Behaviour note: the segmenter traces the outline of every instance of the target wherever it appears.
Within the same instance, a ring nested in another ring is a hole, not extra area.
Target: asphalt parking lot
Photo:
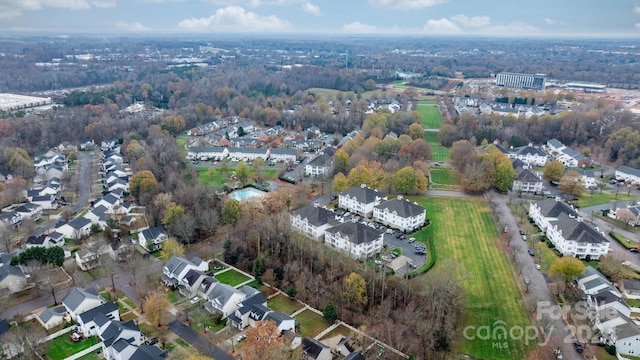
[[[415,254],[415,248],[414,244],[421,244],[417,242],[411,243],[408,242],[410,237],[408,236],[403,240],[396,238],[393,234],[389,234],[385,233],[383,241],[387,245],[387,249],[381,254],[384,255],[388,254],[395,248],[402,248],[402,255],[408,257],[411,261],[418,268],[422,266],[426,261],[426,255],[419,255]],[[395,273],[402,276],[407,272],[414,270],[407,265],[395,271],[397,272]]]

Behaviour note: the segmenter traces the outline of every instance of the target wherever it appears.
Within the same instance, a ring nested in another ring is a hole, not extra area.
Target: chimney
[[[362,189],[363,188],[366,188],[366,183],[365,185],[364,183],[360,185]]]
[[[397,199],[399,200],[403,200],[403,195],[402,194],[398,194]]]
[[[318,208],[319,207],[319,203],[318,202],[314,202],[314,204],[313,202],[314,208]]]

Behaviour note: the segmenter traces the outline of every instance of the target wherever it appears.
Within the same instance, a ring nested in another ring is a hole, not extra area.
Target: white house
[[[614,176],[618,181],[630,183],[636,185],[640,185],[640,170],[626,166],[620,166],[615,172]]]
[[[585,273],[577,278],[575,282],[576,286],[587,296],[591,295],[595,295],[604,291],[609,291],[618,296],[620,296],[619,292],[615,288],[607,279],[604,275],[597,270],[589,266],[585,266]]]
[[[518,167],[516,170],[517,176],[512,182],[512,191],[517,192],[530,193],[535,194],[543,193],[544,183],[541,178],[536,175],[532,171]]]
[[[79,239],[90,234],[90,229],[92,224],[91,220],[81,216],[68,221],[70,222],[65,222],[59,223],[55,230],[57,232],[63,234],[65,238]]]
[[[346,222],[331,228],[325,230],[325,244],[333,248],[343,251],[355,259],[366,259],[381,251],[383,244],[383,233],[364,224],[352,222]]]
[[[162,248],[162,243],[168,239],[168,236],[163,226],[159,226],[157,227],[149,228],[144,230],[139,233],[139,244],[147,250],[151,252],[159,250]]]
[[[293,228],[301,232],[305,235],[315,240],[321,240],[326,230],[327,229],[338,222],[334,220],[335,215],[330,211],[315,204],[310,204],[292,212],[290,215],[291,224]]]
[[[46,210],[57,209],[58,205],[55,195],[43,195],[39,196],[33,196],[31,199],[31,203],[41,206],[41,208]]]
[[[76,251],[75,255],[75,259],[76,263],[82,271],[88,271],[94,269],[98,267],[100,263],[100,254],[94,251],[86,248]]]
[[[49,330],[57,326],[64,324],[68,317],[66,310],[63,306],[59,306],[54,308],[47,308],[42,311],[36,318],[45,329],[45,330]]]
[[[375,206],[380,204],[380,203],[384,198],[381,193],[367,187],[364,184],[359,187],[353,187],[339,194],[339,207],[343,208],[353,213],[356,213],[368,217],[372,216]]]
[[[197,257],[193,257],[192,261],[176,256],[172,256],[167,262],[163,268],[163,272],[160,279],[168,286],[179,286],[187,274],[191,270],[196,270],[202,272],[207,272],[209,264]]]
[[[189,147],[188,152],[187,159],[196,160],[219,160],[223,159],[228,156],[228,149],[224,147]]]
[[[544,232],[549,226],[552,221],[557,221],[559,215],[563,213],[567,214],[577,219],[581,220],[581,219],[577,211],[571,206],[561,201],[549,200],[543,200],[545,201],[531,202],[530,204],[529,215],[534,221],[537,226]]]
[[[597,187],[596,177],[594,171],[590,170],[585,170],[580,169],[576,170],[581,176],[582,181],[586,188],[589,189],[593,189]]]
[[[397,198],[385,201],[382,202],[374,207],[373,216],[374,220],[388,226],[404,232],[411,232],[420,228],[424,225],[426,217],[426,209],[416,204],[403,199],[401,194]]]
[[[256,148],[245,148],[233,147],[228,149],[229,153],[229,158],[233,161],[252,161],[258,158],[265,160],[267,160],[268,156],[268,149]]]
[[[204,306],[206,310],[213,314],[217,313],[221,313],[224,319],[235,312],[238,306],[238,304],[246,298],[246,294],[239,290],[229,285],[218,283],[213,288],[207,295],[207,301]]]
[[[42,206],[35,204],[31,203],[27,203],[17,207],[14,211],[21,215],[21,219],[30,219],[36,221],[40,218],[42,211]]]
[[[110,193],[103,197],[93,203],[93,207],[96,208],[100,206],[104,206],[105,207],[105,211],[107,210],[111,211],[112,210],[121,204],[121,199]]]
[[[78,315],[103,304],[105,301],[93,288],[85,289],[74,287],[69,292],[63,299],[62,303],[70,317],[75,320],[78,316]]]
[[[615,331],[615,337],[611,340],[615,340],[616,353],[623,358],[626,355],[637,357],[640,353],[640,328],[631,320],[627,318],[624,324],[616,326]]]
[[[548,155],[540,149],[529,144],[529,145],[514,149],[510,149],[508,156],[513,159],[517,159],[522,161],[530,165],[537,166],[544,166],[549,160]]]
[[[102,304],[96,307],[79,314],[77,318],[78,327],[85,336],[97,336],[109,326],[112,320],[120,321],[120,318],[117,305],[113,302],[109,301]]]

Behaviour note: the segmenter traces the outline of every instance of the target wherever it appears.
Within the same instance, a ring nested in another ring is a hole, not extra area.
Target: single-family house
[[[404,232],[412,232],[420,228],[424,225],[426,217],[426,209],[416,204],[403,199],[401,194],[397,198],[384,201],[374,207],[373,216],[374,220],[388,226]]]
[[[19,227],[22,222],[22,215],[19,213],[13,210],[4,213],[0,213],[0,224],[3,224],[4,226],[16,229]]]
[[[333,248],[343,251],[355,259],[366,259],[381,251],[383,244],[383,232],[363,224],[349,221],[325,230],[325,244]]]
[[[64,176],[65,168],[61,166],[52,164],[45,167],[45,176],[47,180],[48,180],[55,177],[56,178],[61,178]]]
[[[112,260],[119,262],[124,262],[128,261],[131,257],[133,253],[134,249],[133,249],[131,244],[127,242],[118,240],[113,242],[108,245],[108,253]]]
[[[78,315],[101,305],[106,301],[92,288],[85,289],[74,287],[69,292],[63,299],[62,303],[68,313],[73,320],[77,319]]]
[[[554,138],[547,141],[546,147],[548,152],[553,156],[554,156],[558,155],[561,151],[565,149],[567,147],[563,143],[558,140]]]
[[[632,226],[636,226],[640,225],[640,205],[635,205],[633,206],[629,206],[625,208],[619,208],[615,210],[615,218],[620,221],[627,223]]]
[[[382,194],[375,190],[368,188],[364,184],[359,187],[353,187],[340,193],[338,206],[353,213],[356,213],[368,217],[372,216],[375,206],[380,204],[384,198]]]
[[[590,310],[594,312],[598,312],[604,309],[614,309],[627,317],[630,317],[631,309],[620,295],[618,292],[613,292],[610,290],[603,290],[596,294],[586,295],[586,301],[588,306]]]
[[[143,344],[144,336],[141,332],[137,324],[132,320],[126,322],[113,320],[108,323],[105,329],[101,328],[98,335],[102,343],[102,352],[106,360],[115,360],[134,359],[132,356],[136,349]]]
[[[143,247],[148,251],[151,252],[159,250],[162,248],[162,243],[168,239],[168,236],[163,226],[149,228],[144,230],[139,233],[139,244]]]
[[[316,339],[304,337],[301,342],[302,352],[302,359],[309,360],[332,360],[331,348]]]
[[[206,272],[208,269],[208,263],[198,257],[194,257],[191,261],[183,258],[182,257],[172,256],[166,263],[163,268],[163,272],[160,279],[165,283],[166,286],[172,286],[176,287],[180,285],[183,279],[191,269],[202,272]]]
[[[573,168],[580,167],[588,162],[588,158],[587,158],[582,154],[573,149],[566,147],[560,153],[557,157],[557,160],[561,162],[565,167]]]
[[[102,330],[110,325],[111,321],[115,320],[119,321],[120,318],[117,304],[110,301],[81,313],[77,317],[77,325],[81,332],[86,336],[98,336]]]
[[[305,164],[305,176],[320,177],[326,177],[331,175],[333,171],[333,166],[334,162],[333,157],[325,154],[320,154],[315,157]]]
[[[26,285],[27,281],[26,277],[21,268],[7,264],[5,264],[0,266],[0,292],[8,292],[9,294],[13,294],[23,290]]]
[[[585,267],[585,273],[577,278],[575,281],[575,285],[581,290],[583,294],[587,295],[594,295],[604,291],[610,291],[618,296],[620,296],[619,292],[615,288],[607,279],[604,275],[597,270],[589,266]]]
[[[275,311],[271,311],[266,314],[264,321],[274,321],[274,322],[278,328],[278,331],[281,333],[285,331],[295,331],[296,323],[295,319],[288,315],[281,312]]]
[[[595,174],[593,170],[589,170],[577,169],[579,170],[575,170],[582,176],[582,181],[586,188],[589,189],[595,189],[597,186],[596,178]]]
[[[75,253],[75,257],[76,263],[82,271],[88,271],[94,269],[98,267],[100,263],[100,254],[97,252],[87,248],[84,248],[79,250]]]
[[[617,354],[620,358],[625,358],[625,355],[636,357],[640,354],[640,328],[635,322],[630,319],[626,318],[624,324],[615,327],[615,337],[611,340],[614,340]]]
[[[121,204],[121,199],[110,193],[100,199],[96,201],[93,203],[93,207],[96,208],[100,206],[104,206],[106,211],[107,210],[113,210],[113,209]]]
[[[31,203],[27,203],[18,207],[13,210],[20,214],[22,220],[29,219],[35,221],[39,220],[42,212],[42,206],[35,204]]]
[[[95,145],[95,143],[93,139],[84,139],[80,140],[80,150],[87,150],[92,149]]]
[[[31,203],[34,204],[41,206],[42,209],[47,210],[56,209],[58,206],[57,200],[55,195],[43,195],[39,196],[33,196],[31,199]]]
[[[228,320],[232,326],[242,330],[248,326],[253,325],[255,321],[261,321],[265,319],[266,314],[272,311],[271,309],[267,307],[267,299],[263,294],[258,293],[248,297],[239,303],[234,313],[228,316]]]
[[[226,284],[217,283],[207,295],[207,301],[204,306],[206,310],[212,314],[221,313],[223,318],[225,318],[234,313],[238,306],[238,304],[246,298],[246,294],[239,290]]]
[[[326,229],[338,223],[335,219],[334,213],[314,203],[315,204],[309,204],[301,208],[294,211],[290,214],[290,218],[292,227],[307,236],[315,240],[319,240],[323,238]]]
[[[73,219],[67,222],[62,221],[57,224],[55,231],[64,235],[64,238],[79,239],[90,234],[90,229],[92,224],[91,220],[81,216]]]
[[[36,318],[45,329],[46,330],[50,330],[55,327],[59,326],[63,324],[67,321],[68,316],[66,310],[63,306],[60,306],[52,308],[47,308],[40,313]]]
[[[628,280],[623,280],[621,283],[621,290],[626,297],[630,299],[640,299],[640,280],[630,279],[626,279]]]
[[[116,178],[111,181],[107,182],[105,186],[105,189],[110,192],[114,192],[119,190],[128,192],[129,190],[129,185],[128,181],[125,180],[120,178]]]
[[[629,183],[635,185],[640,185],[640,170],[626,166],[620,166],[614,173],[615,178],[620,182],[624,182]]]

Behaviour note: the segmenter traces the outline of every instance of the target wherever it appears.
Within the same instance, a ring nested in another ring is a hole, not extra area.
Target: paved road
[[[78,158],[80,165],[78,177],[79,191],[79,195],[77,201],[71,210],[75,213],[83,209],[88,203],[90,192],[90,186],[88,173],[91,167],[94,155],[93,151],[89,154],[83,152],[78,152],[79,158]]]
[[[510,245],[515,255],[515,260],[521,275],[529,279],[528,292],[528,300],[535,307],[541,302],[545,301],[551,304],[556,304],[555,299],[549,288],[545,277],[543,273],[535,268],[535,258],[528,254],[529,244],[527,241],[523,241],[518,231],[519,226],[508,205],[508,200],[506,196],[494,193],[492,195],[496,208],[500,222],[508,227],[511,235]],[[557,319],[553,324],[552,340],[550,342],[554,348],[560,347],[565,359],[574,360],[583,360],[583,356],[575,352],[572,345],[564,340],[570,338],[571,334],[567,329],[567,325],[563,319]]]
[[[226,352],[211,342],[205,337],[201,335],[179,320],[174,320],[168,324],[170,329],[188,343],[194,347],[204,355],[217,360],[234,360],[234,358],[226,353]]]

